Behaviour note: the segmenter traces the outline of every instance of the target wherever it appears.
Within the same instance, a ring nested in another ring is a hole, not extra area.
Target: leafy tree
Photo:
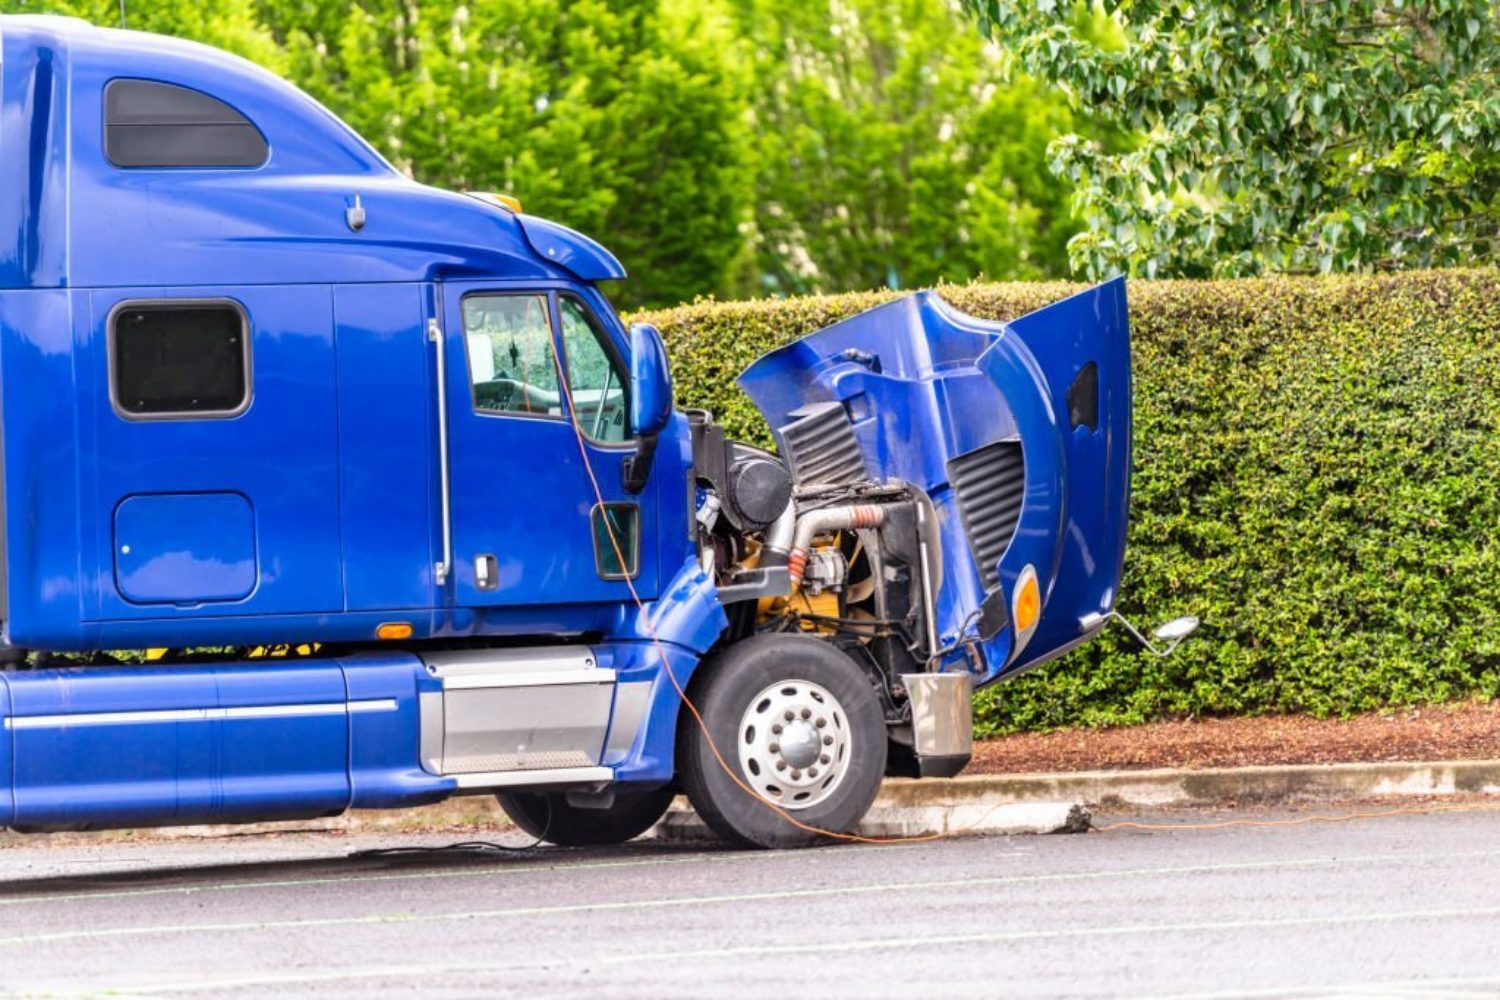
[[[260,13],[290,54],[293,77],[417,178],[452,188],[509,192],[522,199],[527,209],[603,238],[633,274],[621,291],[626,304],[677,301],[724,288],[725,273],[737,252],[748,193],[744,179],[743,84],[712,8],[701,11],[689,0],[608,4],[592,0],[498,0],[470,5],[452,0],[366,0],[352,5],[321,0],[259,0]]]
[[[1029,81],[1005,82],[1001,53],[974,36],[949,0],[834,0],[820,5],[794,0],[728,0],[754,66],[753,124],[757,199],[751,233],[756,271],[763,289],[775,292],[901,287],[986,275],[1019,279],[1062,273],[1067,240],[1076,230],[1069,211],[1067,186],[1049,175],[1044,153],[1049,140],[1074,128],[1073,118],[1061,100]]]
[[[1035,0],[962,0],[986,34],[1007,48],[1027,72],[1061,86],[1074,105],[1141,134],[1139,146],[1120,153],[1073,134],[1052,145],[1053,168],[1077,185],[1075,205],[1088,228],[1069,245],[1074,266],[1096,276],[1121,267],[1136,273],[1186,275],[1394,268],[1493,260],[1500,245],[1500,11],[1495,0],[1281,0],[1250,4],[1220,0],[1090,0],[1090,4]],[[1116,30],[1096,31],[1099,17]]]

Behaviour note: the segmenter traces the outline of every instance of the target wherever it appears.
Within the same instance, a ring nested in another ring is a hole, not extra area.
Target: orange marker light
[[[401,640],[410,638],[413,634],[413,628],[411,624],[402,622],[393,622],[380,624],[376,631],[377,637],[382,640]]]
[[[1040,615],[1041,605],[1038,584],[1034,574],[1026,574],[1021,581],[1019,589],[1014,600],[1015,629],[1017,633],[1025,633],[1036,625]]]

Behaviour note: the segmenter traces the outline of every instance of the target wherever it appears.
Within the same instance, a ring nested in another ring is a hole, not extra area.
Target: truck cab
[[[3,448],[0,717],[0,825],[27,830],[287,819],[431,802],[456,794],[497,794],[518,824],[556,843],[609,843],[644,831],[679,790],[728,839],[761,846],[807,843],[853,827],[886,774],[952,775],[968,760],[970,692],[1085,642],[1113,608],[1123,556],[1129,477],[1129,350],[1123,282],[1110,282],[1008,324],[962,316],[932,292],[907,296],[771,352],[740,379],[776,433],[776,453],[728,440],[709,413],[675,410],[665,344],[651,326],[626,327],[600,289],[627,273],[603,245],[495,195],[442,191],[407,179],[324,107],[263,68],[202,45],[48,17],[0,16],[0,444]]]

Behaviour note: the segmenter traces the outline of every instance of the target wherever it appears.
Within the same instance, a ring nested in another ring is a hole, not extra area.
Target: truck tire
[[[676,794],[672,787],[641,793],[617,793],[612,805],[604,808],[580,808],[569,804],[565,792],[499,792],[497,798],[508,817],[529,836],[563,847],[603,846],[624,843],[646,832],[664,815]]]
[[[806,847],[829,839],[823,831],[846,833],[864,816],[878,791],[886,768],[887,738],[885,723],[871,680],[857,663],[835,647],[810,635],[757,635],[731,645],[699,667],[689,694],[701,714],[708,734],[685,707],[679,717],[678,772],[685,794],[703,821],[722,838],[741,846],[769,848]],[[710,748],[710,738],[735,776],[727,774]],[[788,822],[768,801],[803,825]]]

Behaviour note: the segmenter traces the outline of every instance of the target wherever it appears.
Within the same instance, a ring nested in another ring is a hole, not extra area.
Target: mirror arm
[[[621,467],[623,487],[628,494],[639,494],[644,488],[648,479],[658,441],[658,434],[639,435],[635,452],[625,457]]]
[[[1165,640],[1158,636],[1158,641],[1163,641],[1164,645],[1158,647],[1123,615],[1116,611],[1112,610],[1101,614],[1096,613],[1085,616],[1080,623],[1081,632],[1090,633],[1101,629],[1111,621],[1118,621],[1139,644],[1152,654],[1160,658],[1164,658],[1172,654],[1196,627],[1196,621],[1188,633]]]

